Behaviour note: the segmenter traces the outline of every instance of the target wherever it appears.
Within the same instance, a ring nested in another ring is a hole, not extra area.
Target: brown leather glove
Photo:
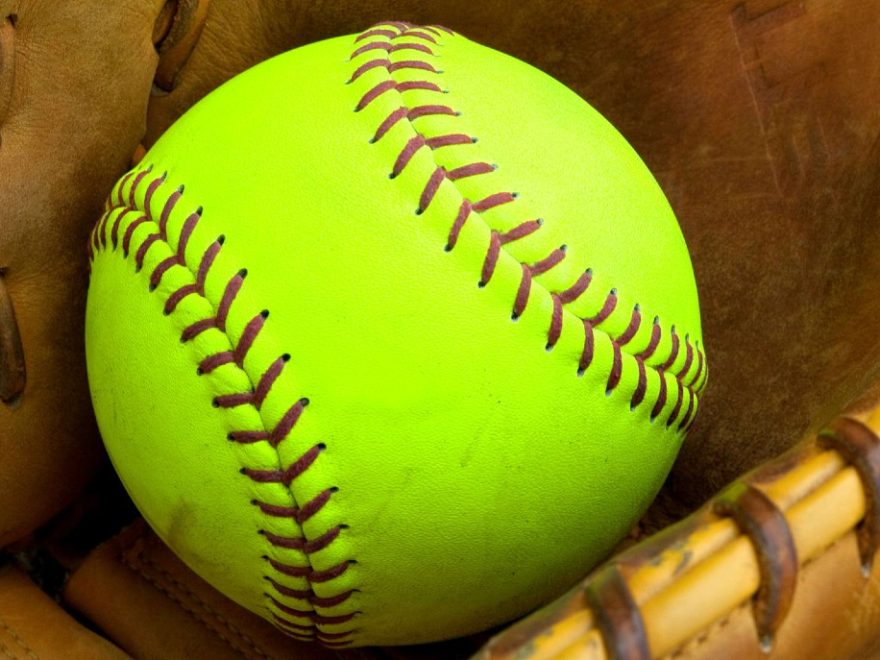
[[[31,0],[0,0],[0,301],[0,512],[0,548],[43,522],[79,491],[103,456],[92,416],[86,381],[82,333],[87,266],[85,240],[111,185],[128,164],[129,156],[143,134],[146,105],[157,59],[150,35],[164,0],[121,0],[111,3],[90,0],[56,3]]]
[[[880,116],[876,111],[880,94],[880,52],[874,36],[880,29],[880,0],[851,0],[843,9],[837,0],[769,3],[757,0],[665,1],[552,0],[525,2],[451,0],[429,3],[406,0],[367,6],[353,1],[324,4],[318,10],[293,0],[212,0],[204,30],[189,59],[179,58],[163,92],[151,98],[146,143],[150,143],[193,103],[228,78],[267,57],[309,41],[351,32],[391,15],[417,23],[441,23],[542,68],[574,88],[621,130],[655,173],[675,209],[689,245],[699,285],[711,375],[700,413],[672,476],[675,498],[696,505],[738,474],[772,456],[827,421],[876,378],[880,364],[880,342],[871,322],[880,304],[871,291],[880,270],[880,232],[877,228],[880,181]]]

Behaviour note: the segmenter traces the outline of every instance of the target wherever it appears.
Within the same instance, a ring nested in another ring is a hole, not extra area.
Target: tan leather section
[[[609,563],[554,604],[520,622],[493,639],[481,652],[480,658],[607,658],[608,622],[623,621],[628,635],[639,634],[654,658],[795,658],[836,659],[868,657],[880,648],[880,571],[875,568],[865,577],[857,540],[868,502],[864,483],[857,471],[838,451],[824,449],[816,439],[752,471],[729,491],[758,492],[778,512],[765,520],[757,515],[741,528],[732,518],[717,515],[725,510],[712,501],[692,516],[614,557]],[[622,577],[637,613],[599,611],[607,605],[587,596],[611,566]],[[791,597],[791,607],[781,611],[773,630],[757,630],[768,604]],[[774,552],[775,544],[760,537],[776,533],[793,541],[796,557],[763,556]],[[875,434],[880,430],[880,411],[859,416]],[[865,437],[856,421],[836,426]],[[880,445],[880,440],[871,435],[871,450]],[[642,626],[633,629],[627,622],[640,619]],[[751,526],[762,528],[760,533],[745,534]],[[796,573],[786,566],[796,560]],[[785,582],[797,576],[793,587]]]
[[[858,551],[855,534],[848,533],[802,568],[792,607],[777,637],[771,654],[765,654],[755,642],[757,631],[748,605],[741,606],[713,624],[694,639],[666,657],[682,660],[757,660],[769,658],[803,658],[837,660],[860,658],[875,658],[880,650],[880,615],[880,580],[875,573],[873,580],[866,581],[859,570]]]
[[[30,660],[119,660],[129,657],[115,646],[84,627],[77,622],[34,584],[27,576],[15,569],[7,567],[0,570],[0,657]]]
[[[189,570],[140,520],[121,534],[93,551],[68,581],[64,594],[65,602],[100,627],[108,637],[135,657],[189,660],[193,658],[234,659],[296,658],[300,660],[320,660],[341,657],[366,660],[377,657],[366,650],[340,654],[317,645],[295,641],[281,633],[264,620],[232,603]]]

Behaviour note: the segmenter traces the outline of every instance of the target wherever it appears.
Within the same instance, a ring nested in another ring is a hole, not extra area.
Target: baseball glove
[[[880,650],[880,575],[875,566],[880,530],[880,407],[866,413],[841,417],[809,441],[739,479],[690,517],[620,554],[566,596],[494,638],[477,657],[481,660],[498,660],[523,657],[646,660],[653,658],[699,659],[792,658],[874,658]]]
[[[87,263],[83,245],[112,183],[128,165],[130,154],[143,134],[147,100],[158,58],[151,37],[163,0],[123,0],[109,4],[96,1],[49,3],[26,0],[0,0],[0,275],[0,455],[0,547],[40,525],[80,491],[103,457],[93,420],[87,388],[82,336]]]

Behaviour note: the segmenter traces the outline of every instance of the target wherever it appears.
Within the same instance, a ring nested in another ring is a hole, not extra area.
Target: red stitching
[[[606,320],[609,317],[616,307],[618,299],[616,289],[612,289],[607,296],[602,308],[601,308],[597,314],[590,318],[590,319],[594,326],[599,324]]]
[[[494,171],[495,167],[488,163],[480,162],[473,163],[455,168],[447,173],[447,177],[451,180],[457,180],[471,176],[488,173]]]
[[[630,322],[626,329],[624,331],[616,340],[620,346],[624,346],[631,341],[636,334],[641,324],[641,316],[639,307],[637,304],[633,310]]]
[[[519,318],[525,310],[531,289],[532,277],[532,272],[530,268],[527,264],[521,264],[521,269],[522,273],[520,282],[515,299],[512,315],[512,319],[515,320]]]
[[[546,347],[548,350],[553,348],[557,342],[561,334],[562,327],[563,313],[562,302],[557,294],[551,294],[551,298],[553,305],[553,309]]]
[[[548,271],[565,259],[566,246],[564,245],[551,252],[552,253],[545,258],[532,264],[529,268],[533,276],[537,276]]]
[[[372,50],[382,50],[388,52],[390,44],[382,42],[371,42],[359,47],[354,51],[350,57],[352,59],[365,52]]]
[[[274,505],[256,500],[252,503],[259,507],[263,513],[275,517],[286,517],[291,518],[301,525],[318,512],[330,501],[331,495],[338,489],[334,488],[329,488],[321,492],[300,508],[294,507]]]
[[[446,171],[441,167],[437,167],[434,172],[428,180],[420,196],[419,205],[417,211],[419,214],[423,212],[427,209],[434,197],[442,182],[446,177]]]
[[[127,258],[129,255],[130,244],[135,230],[140,226],[149,221],[145,215],[141,215],[129,224],[124,234],[122,243],[124,256]]]
[[[420,43],[401,43],[391,45],[388,52],[395,52],[405,50],[413,50],[434,56],[433,50],[429,47]]]
[[[123,255],[129,257],[135,230],[146,222],[152,223],[158,228],[140,241],[134,255],[136,270],[141,270],[151,247],[159,242],[168,243],[167,224],[185,189],[181,185],[164,200],[158,219],[153,216],[153,199],[166,179],[165,174],[150,181],[144,196],[144,210],[126,225],[122,239]],[[270,566],[281,575],[305,578],[310,586],[307,590],[292,590],[272,580],[280,596],[296,597],[316,607],[332,607],[347,601],[356,589],[326,596],[317,596],[310,587],[313,583],[330,581],[343,574],[353,562],[347,561],[322,571],[296,567],[270,560]],[[128,202],[129,206],[122,208],[111,203],[89,240],[89,246],[107,246],[106,228],[111,213],[116,212],[111,238],[115,250],[121,225],[127,214],[137,212],[135,201],[138,188],[153,168],[149,167],[135,175],[131,171],[122,178],[113,198],[122,205]],[[248,321],[233,349],[209,354],[199,362],[199,373],[207,374],[228,363],[242,368],[249,352],[266,322],[270,312],[265,310]],[[252,405],[258,411],[291,356],[284,354],[271,364],[250,391],[220,394],[212,402],[217,407],[229,408],[242,405]],[[217,329],[225,333],[229,311],[243,284],[247,271],[241,270],[229,279],[214,316],[191,323],[181,332],[181,342],[191,341],[207,330]],[[304,397],[291,406],[279,422],[270,430],[229,432],[228,440],[244,443],[266,441],[274,448],[287,438],[309,401]],[[170,293],[164,304],[165,315],[173,313],[182,300],[193,293],[204,298],[206,279],[224,242],[222,235],[206,248],[200,259],[194,282],[180,287]],[[278,482],[289,488],[295,479],[311,466],[325,446],[321,442],[284,469],[264,470],[242,467],[241,473],[257,482]],[[301,507],[280,505],[253,500],[262,513],[270,517],[287,517],[301,525],[323,509],[337,490],[334,486],[324,490]],[[202,214],[201,208],[186,217],[180,231],[178,246],[174,254],[161,260],[149,275],[150,290],[155,290],[168,270],[176,265],[187,266],[186,253],[189,240]],[[348,526],[339,523],[315,538],[284,537],[259,529],[269,545],[303,551],[306,557],[329,546]],[[310,639],[315,639],[314,626],[323,623],[343,623],[358,613],[326,618],[313,612]],[[290,613],[296,611],[267,596],[277,609]],[[339,639],[350,636],[354,631],[338,632]],[[130,187],[126,201],[124,187],[130,181]]]
[[[139,187],[142,181],[152,170],[152,164],[149,167],[141,171],[135,176],[130,189],[128,201],[128,207],[132,209],[138,208],[135,202],[135,197],[136,191]]]
[[[242,468],[241,472],[257,483],[280,483],[289,487],[293,481],[310,467],[323,449],[323,445],[315,445],[285,469],[266,469]],[[269,439],[270,434],[265,437],[260,437],[261,441]]]
[[[208,247],[203,255],[198,269],[195,284],[184,285],[169,295],[164,307],[164,313],[167,315],[173,313],[179,303],[186,297],[191,294],[195,294],[200,296],[204,296],[204,287],[207,274],[220,250],[222,243],[218,240],[213,243]]]
[[[667,359],[659,368],[660,370],[665,371],[669,369],[675,362],[678,356],[679,346],[679,338],[675,330],[675,326],[672,326],[670,330],[672,346],[669,357]]]
[[[305,641],[320,641],[322,645],[334,648],[342,648],[351,644],[353,640],[345,638],[359,631],[356,629],[335,633],[328,633],[316,628],[312,625],[305,625],[297,624],[282,617],[275,613],[272,614],[275,622],[285,633],[289,634],[295,638]]]
[[[659,368],[657,372],[660,378],[660,391],[650,414],[650,421],[653,422],[660,414],[665,406],[667,398],[667,385],[665,375],[665,371]]]
[[[459,234],[470,214],[472,209],[470,202],[468,200],[464,199],[460,205],[458,213],[447,238],[446,250],[450,251],[453,249],[457,242]]]
[[[704,357],[701,351],[697,350],[696,352],[697,358],[697,368],[692,378],[689,382],[687,386],[690,388],[694,388],[696,384],[699,380],[702,374],[704,366]]]
[[[272,587],[276,591],[281,595],[301,600],[305,600],[314,606],[327,608],[336,606],[346,601],[356,591],[352,589],[330,597],[322,597],[318,596],[311,590],[294,589],[283,585],[279,583],[272,578],[267,576],[265,579]]]
[[[342,562],[328,569],[318,571],[308,567],[301,567],[289,565],[270,558],[265,558],[275,571],[291,577],[300,578],[305,578],[310,583],[320,583],[333,580],[339,577],[347,571],[349,567],[356,562],[350,560]]]
[[[361,41],[367,38],[375,36],[380,36],[390,38],[396,37],[398,33],[392,30],[378,29],[374,28],[364,32],[359,35],[355,40],[356,43]]]
[[[592,270],[589,269],[584,272],[572,286],[558,294],[560,299],[563,304],[567,304],[575,300],[586,291],[590,284],[592,279]]]
[[[402,34],[396,36],[404,36],[418,38],[426,40],[432,43],[436,44],[437,42],[435,38],[429,34],[421,32],[414,30],[408,30]]]
[[[446,105],[432,104],[430,105],[426,105],[416,106],[408,109],[406,116],[410,121],[427,116],[439,115],[456,116],[459,114],[452,108]]]
[[[270,544],[276,547],[303,551],[307,555],[317,552],[325,548],[337,538],[345,526],[341,525],[337,525],[315,539],[307,539],[303,537],[287,537],[279,535],[263,530],[260,531]]]
[[[111,239],[114,250],[118,247],[118,237],[119,227],[122,221],[127,214],[135,212],[132,210],[127,208],[117,215],[113,225],[111,232]]]
[[[356,106],[355,111],[358,112],[362,110],[370,104],[373,100],[377,98],[383,93],[392,89],[397,89],[397,84],[392,80],[386,80],[377,84],[363,95]]]
[[[418,31],[392,24],[397,32],[375,26],[355,39],[357,44],[370,37],[381,37],[381,41],[375,41],[355,47],[352,58],[374,50],[390,52],[408,49],[434,55],[433,49],[425,45],[408,42],[400,45],[394,41],[402,37],[413,36],[436,44],[436,37],[452,31],[438,26],[419,26]],[[494,166],[484,162],[475,162],[449,170],[437,165],[426,182],[419,197],[416,213],[420,214],[429,208],[445,178],[453,181],[494,171]],[[547,332],[547,350],[552,349],[559,339],[563,323],[563,307],[579,298],[589,288],[593,272],[588,268],[568,289],[550,293],[553,304],[553,310]],[[514,302],[512,319],[519,318],[527,306],[533,278],[549,271],[565,259],[565,249],[564,245],[543,259],[530,265],[521,264],[522,274]],[[517,194],[509,192],[497,192],[481,200],[462,200],[450,229],[445,248],[448,252],[453,249],[472,210],[481,213],[514,200]],[[416,135],[408,140],[395,161],[389,176],[393,179],[400,175],[420,148],[426,146],[433,149],[450,144],[463,144],[477,140],[464,134],[452,134],[429,138],[416,131]],[[630,402],[633,410],[643,402],[647,392],[647,360],[653,356],[663,337],[659,319],[655,317],[648,345],[633,356],[640,376]],[[593,328],[604,322],[615,312],[618,302],[617,292],[613,288],[596,314],[584,320],[585,333],[584,347],[578,367],[579,376],[591,362],[594,348]],[[452,115],[458,114],[448,105],[421,105],[408,109],[402,105],[387,115],[374,134],[373,141],[380,139],[394,126],[405,119],[411,122],[418,117],[437,114]],[[608,392],[613,391],[620,382],[622,366],[622,348],[634,340],[641,327],[642,317],[639,307],[635,306],[629,324],[612,342],[614,359],[608,379]],[[444,91],[436,83],[425,81],[398,82],[390,77],[375,85],[362,96],[357,108],[361,109],[380,95],[393,89],[400,91],[414,87],[439,92]],[[397,62],[385,58],[371,60],[357,67],[350,80],[355,80],[372,68],[384,68],[390,74],[405,68],[441,73],[428,62],[413,60]],[[493,229],[482,267],[479,287],[487,286],[495,272],[502,246],[509,240]],[[704,374],[702,351],[686,342],[687,357],[675,377],[680,382],[690,372],[696,352],[697,369],[688,380],[688,390],[695,389]],[[672,328],[671,353],[663,364],[654,368],[661,376],[661,387],[658,400],[665,404],[666,386],[663,375],[677,360],[680,341]]]
[[[391,178],[397,177],[403,170],[415,154],[421,147],[426,145],[425,137],[418,135],[410,139],[398,156],[392,168]]]
[[[682,367],[679,371],[677,375],[679,379],[683,378],[687,373],[692,363],[693,359],[693,350],[688,337],[686,334],[685,339],[685,344],[686,356],[685,361]]]
[[[153,197],[157,188],[166,180],[167,172],[153,180],[149,185],[145,193],[144,204],[144,213],[148,220],[153,221],[151,205]]]
[[[620,381],[622,369],[622,352],[620,346],[616,341],[612,341],[613,357],[612,367],[610,371],[606,386],[606,393],[609,394],[617,387]]]
[[[676,403],[667,420],[666,425],[668,428],[673,424],[679,413],[681,408],[684,390],[680,380],[676,380],[677,388],[678,391]]]
[[[498,192],[490,195],[483,199],[476,202],[472,203],[473,210],[479,213],[487,211],[498,206],[512,202],[515,198],[515,194],[508,192]]]
[[[353,612],[334,616],[322,615],[310,610],[299,610],[282,603],[267,593],[267,596],[279,610],[292,616],[307,619],[318,625],[334,625],[348,622],[356,616],[360,612]]]
[[[651,338],[647,347],[641,352],[636,355],[642,360],[648,360],[654,353],[660,341],[661,335],[661,330],[658,317],[654,318]]]
[[[594,342],[593,329],[592,325],[588,319],[581,319],[585,330],[585,335],[584,344],[577,371],[578,375],[582,376],[591,364],[594,352]]]
[[[473,137],[463,134],[448,134],[427,138],[423,138],[425,142],[432,150],[447,146],[466,144],[471,144],[477,141]]]
[[[134,177],[135,170],[131,170],[123,176],[117,185],[116,196],[116,205],[120,207],[124,205],[123,191],[129,180],[133,175]],[[109,211],[110,207],[105,210]]]
[[[374,143],[381,139],[396,123],[407,117],[408,113],[408,109],[404,107],[400,107],[394,111],[382,122],[371,140]]]
[[[375,60],[372,60],[361,65],[354,71],[348,82],[351,83],[355,81],[368,71],[379,67],[383,67],[387,68],[390,64],[390,61],[386,59],[379,59]]]
[[[400,70],[411,69],[421,70],[436,74],[440,72],[429,63],[418,60],[408,60],[410,61],[390,62],[386,68],[392,73]]]
[[[682,430],[686,425],[689,421],[692,413],[694,409],[694,395],[691,390],[686,388],[685,390],[688,394],[688,405],[687,409],[678,426],[678,430]]]
[[[635,410],[643,401],[647,390],[647,375],[645,363],[641,360],[637,360],[638,376],[638,384],[632,396],[630,404],[631,410]]]

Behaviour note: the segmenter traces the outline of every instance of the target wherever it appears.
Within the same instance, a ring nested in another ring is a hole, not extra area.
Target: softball
[[[115,468],[149,524],[192,569],[234,600],[294,636],[332,646],[419,643],[467,634],[510,620],[562,593],[608,553],[655,497],[695,414],[706,376],[696,288],[686,245],[669,205],[644,164],[616,130],[577,95],[544,73],[441,27],[391,22],[284,53],[238,76],[193,107],[116,186],[92,235],[86,338],[90,385],[101,431]]]

